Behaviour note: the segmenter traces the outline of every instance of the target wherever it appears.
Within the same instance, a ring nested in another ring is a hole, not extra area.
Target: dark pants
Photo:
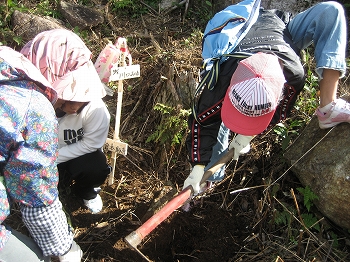
[[[94,188],[98,187],[103,184],[108,175],[111,171],[111,167],[107,164],[105,154],[100,150],[95,151],[95,152],[83,155],[77,158],[58,164],[58,167],[60,179],[59,186],[60,188],[64,187],[71,186],[74,193],[80,197],[87,200],[95,198],[98,192]]]

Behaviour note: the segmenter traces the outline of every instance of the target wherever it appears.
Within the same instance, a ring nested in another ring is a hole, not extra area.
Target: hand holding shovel
[[[155,214],[150,218],[142,225],[137,229],[129,234],[129,235],[125,237],[125,241],[133,248],[138,251],[137,247],[145,237],[163,221],[175,210],[180,207],[189,199],[190,199],[193,194],[193,190],[192,186],[188,186],[182,190],[179,194],[166,204],[159,212]],[[224,165],[233,158],[234,154],[234,149],[231,149],[209,169],[204,173],[201,183],[205,182],[211,176]]]

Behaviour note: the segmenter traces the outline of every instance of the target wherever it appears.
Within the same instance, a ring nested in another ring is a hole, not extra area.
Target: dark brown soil
[[[148,208],[156,210],[152,203],[156,200],[172,199],[161,195],[164,188],[180,192],[184,179],[190,174],[183,142],[175,146],[152,142],[146,143],[147,138],[154,132],[161,119],[161,115],[153,109],[160,93],[161,76],[168,76],[169,64],[175,64],[179,70],[198,70],[200,65],[200,39],[190,45],[184,45],[185,40],[190,38],[194,28],[204,29],[204,25],[193,19],[183,19],[184,10],[183,6],[166,15],[160,15],[151,10],[141,18],[133,18],[131,13],[113,13],[110,8],[105,25],[87,31],[91,38],[88,43],[96,57],[106,43],[103,39],[115,40],[117,36],[127,37],[134,64],[141,64],[141,77],[124,81],[123,105],[120,138],[129,145],[127,156],[117,155],[115,181],[113,185],[103,184],[101,195],[104,203],[104,210],[98,214],[91,214],[83,205],[82,200],[76,198],[71,194],[62,194],[61,198],[76,233],[76,240],[84,252],[83,261],[147,261],[143,256],[153,261],[255,261],[350,261],[348,233],[332,224],[314,209],[313,213],[320,219],[320,231],[312,229],[307,230],[301,225],[294,200],[298,201],[301,212],[306,212],[302,197],[296,189],[302,186],[292,173],[286,172],[288,165],[284,163],[282,156],[281,142],[273,130],[254,140],[250,154],[240,158],[236,167],[234,161],[228,165],[226,179],[205,195],[194,201],[190,212],[185,212],[180,208],[175,211],[149,234],[142,241],[137,247],[139,251],[127,245],[124,238],[137,229],[152,215]],[[110,137],[113,138],[115,110],[117,94],[106,100],[112,116]],[[18,210],[14,207],[9,223],[25,233]],[[285,209],[289,209],[290,220],[278,223],[277,219]],[[192,10],[200,10],[201,6],[193,7],[195,1],[190,1]],[[109,159],[112,152],[105,152]],[[230,191],[245,189],[231,194]],[[295,193],[296,198],[292,197],[291,190]],[[333,245],[336,238],[337,245]]]

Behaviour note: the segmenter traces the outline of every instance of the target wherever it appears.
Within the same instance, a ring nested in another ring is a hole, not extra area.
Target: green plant
[[[116,0],[114,1],[113,2],[113,7],[117,9],[129,8],[133,8],[137,5],[136,4],[134,0]]]
[[[76,26],[75,26],[73,30],[75,34],[76,34],[83,40],[85,44],[89,46],[91,38],[88,31],[86,30],[82,30],[80,27]]]
[[[306,188],[298,187],[297,189],[304,197],[304,205],[310,213],[310,209],[313,205],[313,201],[319,199],[317,195],[313,192],[309,186],[304,187]]]
[[[300,217],[302,221],[297,223],[293,223],[298,220],[296,220],[296,215],[297,213],[295,208],[289,204],[278,201],[283,207],[283,210],[274,210],[274,223],[279,226],[283,225],[287,226],[289,239],[293,242],[293,239],[297,239],[300,229],[304,229],[305,226],[308,229],[314,229],[320,232],[321,230],[317,217],[314,214],[310,213],[310,210],[313,205],[313,201],[318,199],[318,197],[308,186],[304,188],[300,187],[296,189],[300,192],[299,193],[303,195],[303,205],[307,210],[307,212],[299,212],[303,210],[298,207],[298,212]],[[284,193],[285,195],[288,193]],[[276,194],[276,192],[273,193]]]
[[[306,76],[304,88],[295,104],[295,108],[301,113],[299,114],[307,117],[307,122],[314,113],[319,104],[318,91],[318,77],[314,74],[313,69],[315,68],[313,55],[312,54],[312,50],[306,49],[303,53],[303,59],[305,63]]]
[[[298,231],[296,228],[294,228],[292,224],[294,220],[293,219],[296,213],[296,210],[291,206],[290,205],[287,209],[287,205],[285,202],[283,205],[284,209],[282,210],[275,209],[273,213],[274,218],[273,221],[276,225],[281,226],[286,226],[287,228],[288,236],[289,240],[293,242],[296,237],[297,237]]]
[[[299,135],[299,129],[306,124],[303,121],[290,119],[288,122],[276,124],[273,130],[278,136],[278,142],[281,141],[281,147],[283,151],[287,148],[290,143],[291,139],[292,141],[292,136],[296,136]]]
[[[281,211],[275,210],[274,216],[275,214],[274,222],[278,225],[290,225],[292,221],[292,213],[291,215],[290,211],[285,210]]]
[[[39,3],[37,3],[34,13],[40,15],[48,16],[56,18],[61,18],[61,14],[53,8],[53,5],[56,3],[52,0],[47,0],[43,1],[39,1]]]
[[[15,43],[19,45],[22,44],[22,38],[15,35],[12,30],[9,30],[10,26],[9,26],[12,13],[16,10],[23,12],[29,10],[20,2],[18,2],[14,0],[6,0],[5,3],[0,5],[0,15],[2,19],[1,18],[0,25],[0,38],[1,40],[0,45],[6,45],[11,46]]]
[[[146,14],[151,10],[149,9],[158,10],[158,5],[159,1],[153,0],[146,0],[142,2],[137,0],[112,0],[111,3],[111,8],[113,12],[121,13],[127,15],[128,15],[132,18],[136,18],[141,16],[142,14]]]
[[[2,4],[0,7],[0,11],[5,13],[7,15],[2,19],[9,22],[9,17],[15,9],[16,10],[24,12],[22,11],[27,11],[28,9],[22,3],[15,0],[6,0],[5,3],[5,5]]]
[[[201,42],[203,37],[203,33],[200,29],[196,28],[195,28],[189,37],[184,40],[184,45],[190,47],[196,48],[201,45]]]
[[[306,227],[307,228],[313,228],[317,230],[318,231],[320,231],[320,227],[318,223],[317,224],[318,219],[313,215],[315,214],[309,213],[312,206],[314,205],[314,201],[319,199],[317,195],[313,192],[309,186],[304,187],[306,188],[298,187],[297,189],[303,196],[303,204],[306,208],[308,212],[308,213],[302,213],[301,216]]]
[[[180,143],[187,131],[187,119],[190,113],[190,110],[178,109],[158,103],[154,106],[154,110],[161,112],[162,118],[161,123],[158,125],[155,132],[147,138],[146,142],[150,142],[152,141],[157,142],[163,145],[170,142],[170,145],[173,146]]]
[[[33,14],[46,16],[50,16],[56,18],[60,18],[60,13],[56,11],[54,7],[56,4],[56,0],[50,0],[38,1],[35,7],[29,9],[22,3],[26,1],[9,0],[5,0],[4,4],[0,5],[0,15],[2,18],[0,22],[0,38],[1,40],[0,45],[7,45],[12,47],[16,45],[23,45],[22,40],[23,41],[21,37],[15,35],[9,28],[11,28],[10,24],[10,20],[12,15],[15,10],[22,12],[29,12]]]
[[[288,130],[284,123],[279,123],[274,127],[273,131],[280,137],[281,141],[281,146],[282,150],[285,150],[289,144],[290,142],[290,137],[288,135]]]
[[[205,26],[210,19],[214,16],[213,8],[211,1],[202,1],[200,5],[196,5],[192,8],[189,9],[187,16],[187,18],[192,19],[196,21],[201,25]]]
[[[331,238],[332,238],[333,241],[332,244],[333,247],[338,247],[339,245],[338,238],[337,234],[336,234],[332,231],[329,232]]]
[[[303,220],[305,227],[309,229],[313,228],[320,232],[320,226],[317,222],[318,220],[313,214],[309,213],[302,213],[301,216]]]

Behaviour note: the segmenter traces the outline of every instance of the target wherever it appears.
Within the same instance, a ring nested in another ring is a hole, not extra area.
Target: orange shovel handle
[[[193,190],[192,186],[188,186],[188,187],[184,189],[175,197],[171,200],[160,210],[150,218],[142,225],[137,229],[129,234],[129,235],[125,237],[125,241],[133,248],[137,249],[137,247],[146,236],[163,221],[175,210],[181,206],[191,197]],[[209,169],[204,173],[201,183],[203,183],[225,164],[233,158],[234,149],[231,149],[221,158]]]

